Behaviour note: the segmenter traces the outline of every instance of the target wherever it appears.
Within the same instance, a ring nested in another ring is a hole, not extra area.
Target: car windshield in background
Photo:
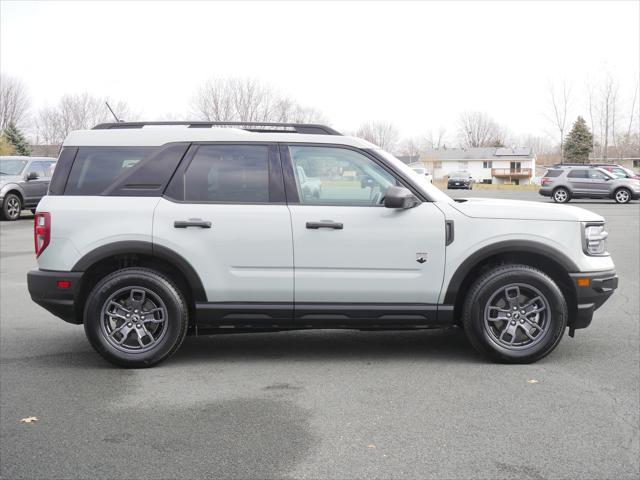
[[[0,174],[5,175],[20,175],[24,168],[27,162],[26,160],[10,159],[4,159],[0,161]]]
[[[469,173],[468,172],[460,171],[458,172],[451,172],[453,173],[449,174],[449,177],[469,177]]]

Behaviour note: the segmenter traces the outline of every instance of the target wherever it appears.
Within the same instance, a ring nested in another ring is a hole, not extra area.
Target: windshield
[[[449,174],[449,177],[468,177],[469,175],[469,173],[464,171],[460,171],[456,172],[453,172]]]
[[[430,183],[425,176],[417,176],[410,167],[389,153],[381,149],[375,149],[376,153],[382,156],[410,178],[412,178],[419,185],[429,198],[434,201],[438,201],[452,203],[453,199],[441,191]]]
[[[0,174],[5,175],[20,175],[25,166],[27,162],[26,160],[14,159],[2,159],[0,162]]]

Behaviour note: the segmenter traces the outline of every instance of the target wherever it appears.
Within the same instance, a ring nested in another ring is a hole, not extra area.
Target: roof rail
[[[154,121],[150,122],[123,122],[101,123],[92,128],[95,130],[104,129],[131,129],[142,128],[146,126],[186,126],[190,128],[233,127],[253,132],[268,133],[292,133],[309,134],[332,135],[343,135],[332,128],[323,125],[313,124],[269,122],[218,122],[196,121]]]

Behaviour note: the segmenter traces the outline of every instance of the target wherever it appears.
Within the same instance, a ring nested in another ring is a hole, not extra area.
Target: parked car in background
[[[413,166],[412,165],[412,170],[422,177],[431,184],[433,181],[433,177],[430,173],[425,167]]]
[[[448,175],[447,189],[465,189],[472,190],[474,182],[474,180],[468,171],[460,171],[458,172],[454,172]]]
[[[547,171],[542,179],[539,193],[543,196],[551,197],[556,203],[565,203],[574,198],[612,198],[618,203],[626,203],[633,199],[640,199],[640,180],[629,178],[620,178],[602,168],[585,165],[575,166],[562,165]]]
[[[42,197],[46,195],[56,162],[56,159],[48,157],[4,156],[0,158],[0,217],[4,220],[14,220],[18,219],[23,209],[31,209],[35,214],[35,208]]]
[[[311,197],[316,198],[320,198],[322,187],[322,183],[321,179],[307,176],[305,171],[303,167],[298,165],[297,167],[298,173],[300,180],[300,185],[302,196],[309,198]]]
[[[622,178],[640,179],[640,175],[633,171],[621,165],[616,164],[602,163],[591,163],[587,164],[571,163],[567,163],[563,164],[557,164],[552,167],[555,168],[585,167],[585,166],[602,168],[617,177]]]

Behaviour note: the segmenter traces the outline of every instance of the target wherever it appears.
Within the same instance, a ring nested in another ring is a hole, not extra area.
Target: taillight
[[[34,225],[34,242],[36,258],[44,251],[49,244],[50,240],[51,222],[51,215],[47,212],[39,212],[35,214]]]
[[[542,177],[544,178],[541,178],[541,185],[546,185],[550,183],[550,179],[546,177]]]

